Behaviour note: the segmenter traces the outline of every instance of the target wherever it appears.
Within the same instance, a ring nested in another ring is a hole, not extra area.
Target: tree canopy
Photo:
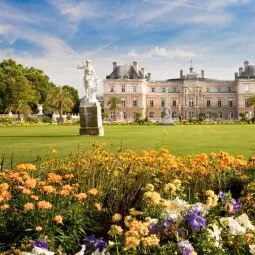
[[[49,93],[52,89],[56,88],[56,85],[49,81],[49,77],[41,70],[34,67],[25,67],[21,64],[17,64],[14,60],[10,59],[8,60],[3,60],[0,64],[0,113],[3,113],[9,110],[19,113],[23,113],[31,111],[36,111],[38,103],[45,104],[47,98]],[[78,91],[74,88],[70,86],[66,85],[65,86],[72,96],[75,106],[74,112],[79,112],[79,98]]]

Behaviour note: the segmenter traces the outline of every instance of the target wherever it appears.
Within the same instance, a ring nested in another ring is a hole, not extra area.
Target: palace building
[[[142,112],[142,118],[146,118],[156,121],[161,121],[164,115],[164,108],[169,107],[173,119],[179,119],[186,120],[203,116],[209,119],[213,117],[224,120],[234,120],[240,118],[240,113],[244,113],[247,118],[254,117],[253,107],[247,107],[248,99],[255,94],[255,65],[251,65],[248,61],[244,61],[244,67],[239,67],[239,72],[235,73],[235,80],[219,80],[206,78],[204,70],[199,73],[195,72],[191,66],[188,73],[184,74],[183,70],[180,70],[179,78],[175,78],[162,81],[155,81],[151,79],[151,73],[145,73],[145,68],[138,68],[138,64],[135,60],[132,65],[118,65],[117,62],[113,62],[113,70],[104,80],[104,111],[109,113],[112,119],[116,119],[120,121],[133,121],[136,112]],[[108,103],[112,96],[121,98],[121,104],[116,114],[110,111]]]

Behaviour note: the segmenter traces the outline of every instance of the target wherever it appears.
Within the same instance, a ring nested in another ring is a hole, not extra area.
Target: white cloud
[[[11,26],[5,25],[1,25],[0,23],[0,34],[5,34],[9,31],[10,27]]]

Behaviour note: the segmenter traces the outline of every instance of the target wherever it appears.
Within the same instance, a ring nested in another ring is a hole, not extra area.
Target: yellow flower
[[[128,236],[125,238],[124,249],[125,250],[134,249],[135,251],[137,247],[140,243],[140,240],[137,238],[132,236]]]
[[[181,180],[177,179],[175,179],[175,181],[174,179],[172,183],[176,186],[177,190],[180,188],[182,183],[181,184]]]
[[[34,204],[32,203],[26,203],[24,206],[24,210],[27,211],[35,209],[34,208]]]
[[[142,215],[143,213],[139,211],[134,208],[133,208],[129,209],[129,211],[130,215],[135,216]]]
[[[122,218],[121,214],[116,213],[116,215],[115,213],[112,217],[112,221],[115,222],[119,222]]]
[[[145,246],[154,246],[159,245],[159,241],[158,237],[154,234],[152,234],[152,235],[141,238],[142,245]]]
[[[103,210],[102,209],[102,207],[100,203],[96,203],[94,204],[95,206],[98,210],[99,211]]]
[[[0,201],[7,201],[11,199],[11,193],[7,191],[2,191],[4,192],[0,193]]]
[[[38,208],[43,209],[51,209],[52,208],[52,204],[48,202],[43,200],[44,201],[40,201],[37,203],[38,207]]]
[[[121,236],[123,232],[123,230],[120,226],[116,225],[111,225],[111,228],[109,232],[108,233],[109,235],[113,237],[116,236]]]
[[[0,184],[0,192],[7,191],[9,187],[8,183],[4,183]]]
[[[42,231],[43,228],[40,226],[38,226],[34,229],[38,232]]]
[[[163,191],[167,194],[176,192],[177,188],[173,183],[168,183],[164,186]]]
[[[152,191],[150,192],[154,191],[154,185],[149,183],[149,184],[146,185],[145,190],[146,191]]]
[[[20,164],[16,166],[16,170],[21,172],[26,171],[31,171],[36,170],[36,166],[32,164],[28,164],[30,163],[26,164]]]
[[[214,191],[210,190],[207,190],[205,193],[205,195],[209,197],[213,197],[215,195]]]
[[[154,192],[148,191],[144,193],[143,198],[153,205],[157,205],[160,204],[161,197],[159,193],[152,191]]]
[[[54,219],[57,224],[62,224],[63,222],[63,217],[60,215],[56,215]]]
[[[93,195],[97,195],[98,192],[96,188],[92,188],[86,193]]]

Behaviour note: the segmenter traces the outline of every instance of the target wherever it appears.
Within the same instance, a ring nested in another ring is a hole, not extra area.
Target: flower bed
[[[23,252],[38,254],[43,249],[45,254],[49,251],[59,254],[73,254],[79,251],[82,244],[88,254],[136,254],[254,254],[254,229],[252,223],[254,216],[251,200],[253,186],[255,157],[247,161],[241,156],[234,157],[224,152],[176,157],[164,149],[160,151],[145,151],[140,154],[126,151],[113,154],[108,152],[100,145],[94,145],[91,150],[71,156],[65,160],[58,158],[57,151],[52,150],[50,158],[38,167],[32,164],[20,164],[15,169],[5,170],[0,173],[0,254],[19,254]],[[228,193],[219,193],[224,190]]]

